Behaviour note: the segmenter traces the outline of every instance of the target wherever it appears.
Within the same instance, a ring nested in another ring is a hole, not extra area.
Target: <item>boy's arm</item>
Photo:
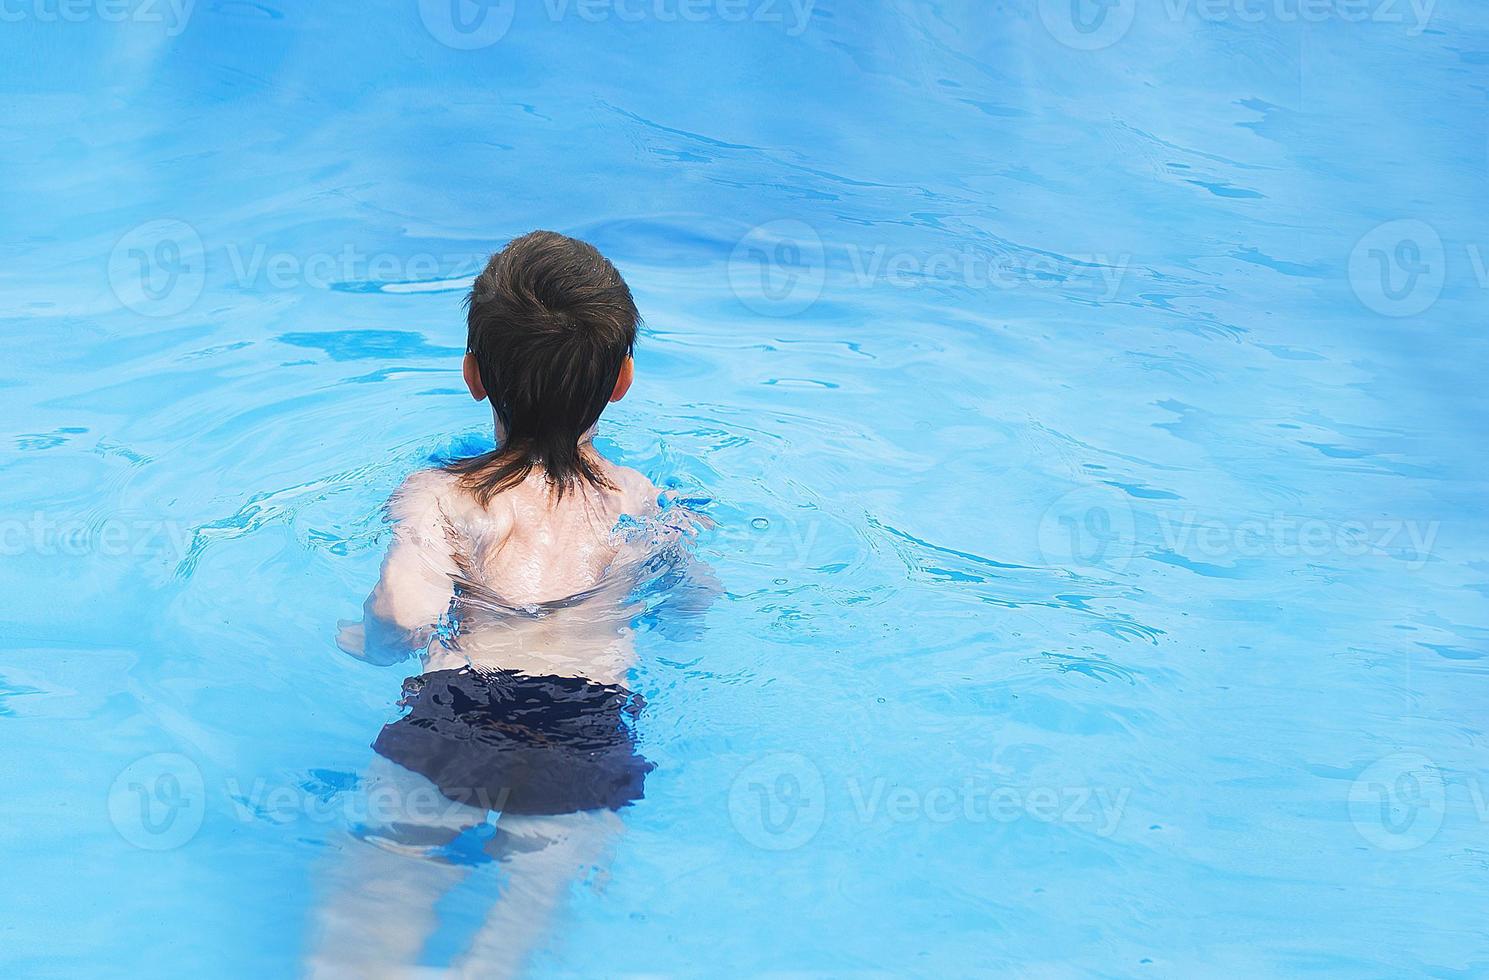
[[[644,553],[669,552],[675,562],[669,574],[665,599],[661,606],[667,613],[658,620],[657,627],[674,639],[685,639],[697,635],[701,629],[700,619],[724,589],[713,568],[694,553],[694,544],[700,532],[713,528],[714,522],[705,513],[694,509],[673,490],[663,491],[635,470],[623,470],[637,515],[646,515],[645,532],[633,540],[632,547],[639,547]]]
[[[426,646],[437,622],[447,609],[453,594],[453,581],[460,573],[455,557],[455,533],[444,506],[452,479],[442,471],[428,470],[412,474],[388,501],[388,517],[393,524],[392,539],[381,566],[379,580],[364,604],[364,618],[359,631],[353,624],[344,624],[337,641],[345,652],[380,664],[391,664]]]

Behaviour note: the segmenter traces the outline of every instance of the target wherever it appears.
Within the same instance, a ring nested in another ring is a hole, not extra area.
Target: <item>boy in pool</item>
[[[586,243],[541,230],[514,240],[478,275],[468,300],[468,341],[462,374],[472,397],[492,403],[498,446],[491,452],[409,476],[388,504],[394,535],[361,625],[343,629],[341,647],[368,660],[386,663],[423,648],[423,673],[405,685],[407,715],[384,727],[373,745],[378,757],[368,782],[369,829],[352,873],[343,879],[323,924],[316,972],[397,973],[412,965],[433,923],[433,900],[463,875],[458,865],[406,853],[410,847],[443,845],[498,812],[497,831],[487,846],[507,871],[504,896],[474,941],[464,965],[483,977],[514,971],[540,930],[541,920],[577,871],[597,858],[614,826],[614,811],[640,798],[649,764],[637,752],[629,723],[639,704],[621,683],[634,661],[628,618],[608,575],[626,545],[616,531],[622,516],[646,518],[658,512],[658,490],[643,475],[605,460],[590,442],[602,411],[629,391],[639,316],[629,289],[613,265]]]

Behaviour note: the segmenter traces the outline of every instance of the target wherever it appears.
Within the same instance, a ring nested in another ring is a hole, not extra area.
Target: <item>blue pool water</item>
[[[658,765],[604,868],[581,879],[530,965],[534,974],[1195,976],[1204,974],[1469,975],[1487,971],[1489,570],[1484,513],[1489,14],[1479,3],[972,2],[319,3],[12,0],[0,8],[2,561],[0,964],[8,975],[294,976],[302,969],[327,868],[356,841],[359,775],[409,666],[369,667],[336,650],[336,620],[356,617],[387,541],[379,506],[407,472],[488,436],[459,379],[463,285],[493,248],[535,226],[589,238],[622,268],[645,315],[635,391],[603,424],[607,451],[702,504],[717,524],[696,546],[725,592],[700,618],[655,593],[639,634],[643,750]],[[425,965],[449,965],[502,885],[501,867],[472,858],[469,878],[437,903]]]

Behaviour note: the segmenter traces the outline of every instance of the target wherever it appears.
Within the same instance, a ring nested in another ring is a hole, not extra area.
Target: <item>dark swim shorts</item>
[[[507,813],[551,815],[598,809],[618,809],[642,798],[644,777],[655,766],[638,754],[632,727],[643,700],[623,687],[577,677],[535,676],[509,671],[484,672],[469,668],[436,671],[407,680],[403,702],[409,713],[383,728],[373,746],[377,754],[429,778],[450,800]]]

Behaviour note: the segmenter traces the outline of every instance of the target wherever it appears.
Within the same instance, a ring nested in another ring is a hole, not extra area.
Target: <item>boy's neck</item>
[[[506,430],[500,419],[493,411],[493,420],[495,444],[499,447],[506,442]],[[579,440],[579,446],[583,447],[591,444],[597,432],[598,422],[597,422],[582,434]]]

